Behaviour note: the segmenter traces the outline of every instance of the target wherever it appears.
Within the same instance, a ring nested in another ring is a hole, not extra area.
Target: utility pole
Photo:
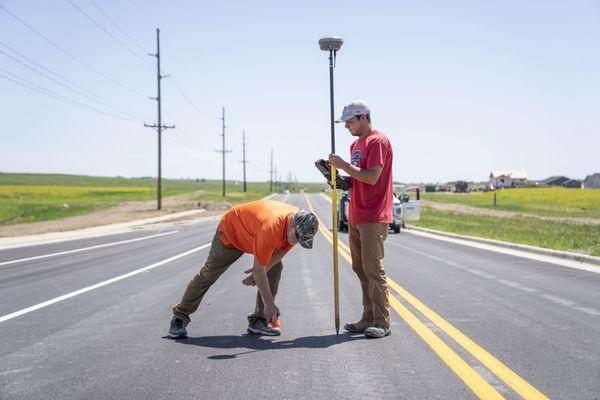
[[[270,167],[269,174],[270,172],[270,191],[272,194],[273,190],[273,171],[274,173],[273,166],[273,148],[271,148]]]
[[[243,164],[243,191],[247,193],[247,189],[246,170],[246,165],[248,162],[246,159],[246,149],[245,134],[245,130],[242,131],[243,135],[243,160],[241,161]]]
[[[278,186],[278,180],[277,167],[275,164],[274,174],[275,180],[274,184],[275,188],[275,192],[277,192],[279,191]]]
[[[159,28],[156,29],[157,50],[156,54],[149,54],[149,55],[157,58],[157,97],[152,99],[157,101],[157,124],[150,124],[144,123],[144,127],[156,128],[158,135],[158,166],[157,189],[157,209],[161,211],[162,205],[162,164],[161,166],[162,158],[162,130],[174,129],[175,125],[162,125],[161,108],[161,80],[169,75],[161,75],[160,60],[160,43]]]
[[[225,120],[225,107],[222,107],[222,135],[221,133],[222,139],[222,149],[220,150],[216,150],[217,152],[222,153],[222,196],[225,197],[226,193],[226,185],[225,181],[226,177],[225,170],[225,159],[226,153],[228,153],[232,151],[230,150],[226,150],[225,147],[225,127],[226,129]]]

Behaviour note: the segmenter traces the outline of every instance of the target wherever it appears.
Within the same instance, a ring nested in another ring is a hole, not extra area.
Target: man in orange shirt
[[[314,214],[282,202],[266,200],[259,200],[232,207],[222,218],[215,234],[208,257],[203,267],[190,282],[180,302],[173,307],[173,317],[169,332],[171,338],[187,337],[186,325],[190,322],[189,315],[196,311],[205,293],[227,269],[232,264],[245,253],[254,254],[253,268],[244,272],[251,274],[241,282],[245,285],[258,287],[255,312],[248,317],[249,323],[248,332],[252,333],[275,336],[280,334],[280,330],[269,327],[268,323],[276,321],[280,312],[274,302],[283,266],[281,260],[297,242],[304,248],[312,248],[314,236],[318,229],[318,220]]]

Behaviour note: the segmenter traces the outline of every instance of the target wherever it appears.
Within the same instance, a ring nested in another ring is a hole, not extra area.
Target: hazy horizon
[[[539,1],[490,3],[433,1],[426,4],[377,1],[366,7],[360,2],[305,2],[301,6],[271,2],[252,4],[238,1],[222,3],[127,1],[35,2],[4,1],[0,12],[0,105],[4,113],[0,152],[0,170],[104,176],[156,176],[156,133],[142,124],[156,122],[156,87],[155,59],[146,55],[155,51],[155,27],[160,26],[163,74],[171,74],[163,80],[163,123],[178,125],[163,134],[163,176],[168,178],[189,177],[220,179],[221,107],[226,107],[227,165],[227,178],[242,180],[242,129],[247,133],[248,180],[265,182],[269,175],[269,155],[272,147],[278,172],[285,181],[290,172],[303,182],[319,182],[321,176],[312,163],[330,152],[328,65],[327,54],[318,49],[318,37],[334,34],[345,38],[335,72],[336,116],[345,103],[360,97],[371,104],[374,127],[388,135],[395,153],[394,180],[404,182],[486,181],[491,170],[517,170],[526,172],[533,181],[561,174],[578,180],[599,171],[600,47],[600,3],[592,1],[556,2]],[[336,132],[336,152],[348,161],[352,136],[338,124]],[[90,92],[110,101],[112,107],[90,100]],[[64,86],[64,77],[78,86],[79,93]]]

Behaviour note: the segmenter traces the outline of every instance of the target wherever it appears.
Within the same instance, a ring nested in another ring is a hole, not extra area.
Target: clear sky
[[[523,170],[534,180],[560,174],[579,179],[600,170],[600,1],[314,1],[294,2],[232,1],[72,0],[34,1],[0,0],[0,4],[75,58],[54,47],[0,7],[0,172],[54,172],[111,176],[156,176],[156,133],[142,124],[156,120],[156,103],[145,96],[156,96],[155,61],[144,52],[155,52],[155,27],[160,27],[163,71],[172,76],[163,80],[163,122],[179,127],[164,134],[163,175],[172,178],[189,177],[220,178],[221,106],[226,106],[228,179],[242,178],[242,129],[246,129],[249,180],[267,180],[270,148],[274,148],[276,167],[285,180],[290,172],[303,182],[321,180],[312,162],[330,153],[328,59],[317,43],[320,36],[337,35],[345,39],[336,67],[336,115],[347,102],[359,97],[372,105],[374,126],[388,135],[394,147],[394,179],[399,181],[485,180],[491,170]],[[44,89],[61,98],[134,119],[124,120],[65,103],[4,79],[8,78]],[[342,126],[336,128],[337,153],[348,159],[351,136]],[[111,109],[92,100],[99,97],[110,101]],[[51,80],[24,65],[43,71]],[[33,65],[12,50],[38,63]]]

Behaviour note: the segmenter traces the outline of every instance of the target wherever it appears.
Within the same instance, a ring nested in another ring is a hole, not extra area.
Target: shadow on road
[[[191,337],[175,340],[177,343],[217,349],[249,349],[246,351],[229,355],[219,355],[209,356],[208,358],[214,360],[219,360],[236,358],[239,355],[247,354],[264,350],[279,350],[299,348],[327,348],[341,343],[364,339],[364,335],[355,335],[344,333],[339,335],[309,336],[288,340],[278,341],[273,337],[260,336],[256,335],[246,335],[236,336],[232,335],[212,336],[199,337],[195,338]]]

